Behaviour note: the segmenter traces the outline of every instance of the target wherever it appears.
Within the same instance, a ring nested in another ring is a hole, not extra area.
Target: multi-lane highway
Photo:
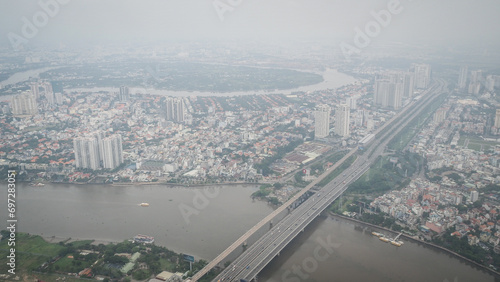
[[[324,178],[350,156],[357,157],[351,166],[299,206],[293,210],[251,246],[230,265],[223,270],[213,281],[239,281],[243,279],[250,281],[255,278],[260,271],[298,234],[313,220],[348,188],[349,184],[364,174],[378,157],[384,152],[386,146],[394,136],[402,130],[407,124],[421,113],[423,109],[431,104],[438,96],[446,91],[446,85],[443,80],[438,80],[418,99],[413,101],[382,127],[375,132],[376,138],[367,146],[366,151],[359,155],[357,149],[353,149],[340,161],[280,208],[287,208],[302,195]],[[193,276],[192,281],[195,281],[224,259],[234,248],[230,247],[213,261],[202,271]],[[232,245],[241,246],[249,232],[253,233],[264,225],[259,224],[269,222],[278,213],[273,213],[262,221],[239,239]]]

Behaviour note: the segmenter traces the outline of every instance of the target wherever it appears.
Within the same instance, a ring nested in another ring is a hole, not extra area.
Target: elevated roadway
[[[437,80],[429,89],[422,94],[418,100],[414,100],[395,116],[375,132],[375,137],[371,144],[366,144],[366,150],[358,156],[358,149],[354,148],[339,161],[292,198],[249,230],[218,256],[192,277],[190,281],[196,281],[213,268],[226,259],[228,255],[241,246],[253,234],[290,206],[338,167],[349,157],[355,156],[356,160],[338,176],[293,210],[252,245],[232,263],[221,272],[213,281],[239,281],[243,279],[249,281],[255,279],[258,273],[294,238],[313,220],[345,191],[349,185],[363,175],[384,151],[386,146],[392,139],[397,134],[437,98],[441,94],[446,92],[446,85],[443,80]]]

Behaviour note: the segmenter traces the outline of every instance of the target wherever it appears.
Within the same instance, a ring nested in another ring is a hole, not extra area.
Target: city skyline
[[[214,281],[388,281],[496,281],[500,276],[500,51],[500,39],[495,35],[500,7],[498,0],[470,1],[348,0],[277,0],[139,1],[58,0],[0,2],[0,162],[1,196],[8,202],[0,213],[0,251],[0,279],[53,281],[62,280],[205,282]]]

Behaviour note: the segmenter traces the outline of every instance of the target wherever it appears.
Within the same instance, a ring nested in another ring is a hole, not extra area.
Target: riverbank
[[[49,243],[54,244],[62,242],[66,244],[67,243],[71,243],[81,241],[92,241],[91,245],[97,245],[104,244],[102,245],[117,244],[121,242],[116,240],[115,241],[111,240],[98,240],[86,238],[76,238],[68,237],[52,236],[48,236],[32,234],[33,235],[39,236],[44,239],[45,242]]]
[[[175,251],[189,254],[199,258],[211,260],[227,247],[227,243],[235,240],[273,210],[267,203],[250,199],[251,195],[256,189],[256,185],[213,185],[196,188],[176,186],[172,187],[159,184],[153,185],[133,185],[119,186],[55,184],[49,182],[42,187],[28,186],[28,183],[19,182],[16,197],[19,203],[16,216],[23,222],[19,226],[19,231],[50,237],[54,235],[65,239],[70,238],[96,239],[122,242],[138,234],[143,234],[155,237],[155,245],[166,246]],[[0,198],[7,198],[7,189],[0,189]],[[0,213],[0,219],[7,221],[7,213]],[[150,207],[141,207],[140,203],[148,203]],[[228,231],[226,226],[232,226]]]
[[[275,94],[292,95],[298,92],[306,92],[319,91],[329,89],[335,89],[347,85],[364,82],[362,78],[357,78],[334,69],[327,69],[320,73],[314,73],[323,76],[323,81],[315,84],[301,86],[289,89],[259,90],[235,91],[221,92],[203,91],[191,90],[174,90],[150,88],[138,87],[129,87],[130,94],[145,94],[161,96],[190,97],[190,96],[205,97],[231,97],[249,95],[271,95]],[[118,88],[110,87],[93,87],[89,88],[73,87],[68,87],[64,89],[67,92],[94,92],[92,93],[101,92],[116,92]]]
[[[123,242],[101,245],[100,241],[67,239],[59,242],[46,242],[42,236],[34,235],[28,233],[18,232],[16,238],[16,272],[17,276],[44,275],[52,281],[68,278],[80,279],[85,278],[106,278],[116,281],[125,279],[129,281],[143,281],[147,278],[164,271],[185,273],[192,267],[182,259],[184,255],[164,247],[153,244],[144,244],[127,240]],[[0,258],[0,273],[8,273],[4,270],[8,267],[9,257]],[[192,265],[194,272],[200,269],[207,263],[196,259]],[[8,249],[8,239],[0,240],[0,250]],[[140,262],[143,267],[134,268],[139,257],[143,257]]]
[[[461,260],[479,269],[495,276],[500,279],[500,273],[488,267],[478,263],[450,250],[438,245],[415,238],[406,234],[402,233],[401,236],[416,243],[422,244],[434,249],[440,250]],[[336,214],[332,212],[329,212],[329,216],[338,219],[342,219],[353,222],[370,227],[389,232],[396,235],[400,233],[387,228],[379,226],[359,220],[352,218]]]
[[[38,185],[29,185],[33,186],[43,188],[45,184],[51,184],[60,185],[64,184],[67,185],[89,185],[112,186],[118,187],[121,186],[126,187],[135,186],[156,185],[172,187],[195,187],[193,188],[200,187],[227,186],[242,185],[248,185],[257,186],[266,184],[270,183],[250,182],[234,182],[212,183],[189,184],[179,183],[157,182],[131,182],[109,183],[97,183],[75,182],[63,182],[43,181],[42,181],[36,183],[40,183],[44,185],[37,186]],[[33,181],[19,181],[19,183],[24,183],[28,185]],[[5,180],[3,183],[7,183]]]
[[[252,185],[256,186],[258,185],[262,185],[262,183],[248,182],[233,182],[215,183],[193,184],[176,183],[160,182],[132,182],[128,183],[112,183],[109,185],[114,186],[134,186],[139,185],[137,186],[146,185],[162,185],[172,187],[199,187],[220,186],[244,185]]]

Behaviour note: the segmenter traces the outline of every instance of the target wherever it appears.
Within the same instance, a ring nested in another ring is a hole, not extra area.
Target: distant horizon
[[[197,42],[216,41],[267,42],[318,41],[353,44],[359,30],[371,34],[370,46],[386,42],[399,42],[403,44],[456,47],[461,46],[500,46],[500,39],[490,32],[500,24],[497,12],[500,8],[500,1],[486,0],[479,3],[464,0],[457,1],[365,0],[356,1],[356,6],[351,2],[339,0],[320,0],[312,4],[305,1],[291,0],[266,1],[262,0],[244,1],[229,1],[225,0],[205,1],[188,0],[167,2],[156,0],[146,2],[126,1],[108,1],[46,0],[42,1],[7,1],[0,3],[0,47],[14,50],[39,48],[43,46],[72,48],[79,47],[140,44],[156,44],[164,42]]]

